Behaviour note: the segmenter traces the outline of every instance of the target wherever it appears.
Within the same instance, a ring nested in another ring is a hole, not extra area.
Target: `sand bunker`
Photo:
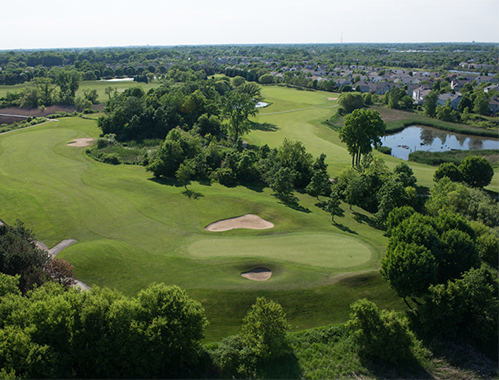
[[[251,214],[247,214],[242,216],[223,220],[218,221],[211,224],[206,227],[205,226],[205,230],[214,232],[223,231],[240,228],[253,229],[266,229],[273,228],[274,224],[263,219],[256,215]]]
[[[260,267],[250,270],[251,271],[241,273],[241,276],[247,279],[255,281],[264,281],[268,280],[272,276],[272,272],[269,268]]]
[[[335,97],[329,97],[326,99],[331,100],[336,100],[339,98]]]
[[[93,140],[93,138],[78,138],[80,139],[75,139],[75,140],[69,143],[67,143],[68,146],[79,147],[84,147],[89,145],[89,142]]]

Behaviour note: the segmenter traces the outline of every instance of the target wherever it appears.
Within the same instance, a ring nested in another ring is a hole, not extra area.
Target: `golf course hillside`
[[[294,193],[295,203],[287,202],[276,196],[270,188],[261,186],[224,186],[216,182],[191,182],[188,188],[179,180],[156,178],[141,165],[112,165],[99,162],[87,156],[85,143],[94,146],[101,131],[96,120],[68,117],[0,135],[0,219],[12,225],[19,219],[35,233],[36,238],[51,248],[64,239],[76,239],[75,243],[58,253],[57,257],[69,261],[74,267],[76,277],[89,286],[115,288],[131,296],[154,282],[178,285],[203,304],[210,324],[206,331],[206,340],[216,340],[238,331],[242,318],[258,296],[264,296],[282,304],[294,331],[348,320],[349,305],[359,298],[368,298],[383,308],[402,310],[404,305],[377,272],[388,240],[383,231],[373,228],[373,216],[360,208],[341,204],[344,216],[331,221],[331,215],[316,207],[317,199],[305,193]],[[325,152],[330,177],[334,177],[351,163],[351,158],[335,131],[320,123],[336,113],[337,101],[334,93],[300,91],[281,87],[263,87],[262,94],[269,106],[261,109],[258,116],[252,118],[251,130],[243,139],[251,145],[278,147],[285,139],[302,142],[314,158]],[[251,228],[246,225],[212,231],[204,229],[214,223],[252,214],[269,223],[268,228]],[[420,184],[430,186],[434,168],[415,164],[413,170]],[[259,268],[270,273],[263,281],[253,281],[242,274]],[[400,161],[386,156],[388,166],[393,167]]]

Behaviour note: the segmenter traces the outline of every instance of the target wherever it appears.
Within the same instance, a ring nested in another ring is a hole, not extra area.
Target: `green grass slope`
[[[128,294],[133,294],[154,281],[177,284],[203,303],[211,324],[207,331],[207,340],[214,340],[238,331],[242,318],[257,296],[266,296],[280,302],[284,307],[295,330],[344,321],[348,318],[348,305],[361,297],[368,297],[383,307],[403,309],[402,303],[387,286],[376,271],[387,241],[381,232],[372,228],[370,216],[359,209],[344,207],[346,216],[332,223],[328,215],[314,206],[315,199],[303,194],[297,194],[299,206],[286,204],[273,196],[270,189],[241,187],[227,188],[218,184],[205,185],[193,183],[187,193],[180,183],[155,179],[140,166],[113,166],[93,161],[85,155],[85,149],[66,145],[75,138],[99,136],[95,121],[76,118],[66,118],[28,129],[0,135],[0,218],[9,224],[22,219],[49,248],[67,237],[78,241],[58,255],[74,264],[77,277],[89,285],[114,287]],[[216,233],[205,231],[204,227],[214,221],[247,213],[256,214],[274,223],[275,227],[269,230],[234,230]],[[310,131],[302,136],[312,144],[306,147],[315,154],[322,149],[312,143],[335,145],[314,135],[315,126],[308,126],[306,117],[313,117],[312,113],[295,124],[296,131],[305,126]],[[266,266],[273,270],[273,277],[265,282],[254,282],[241,277],[240,273],[257,266]],[[324,113],[332,112],[327,99],[321,104],[318,94],[310,92],[312,106],[319,104],[313,112]]]

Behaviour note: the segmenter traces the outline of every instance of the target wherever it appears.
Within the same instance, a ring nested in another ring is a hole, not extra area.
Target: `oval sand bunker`
[[[222,220],[209,224],[204,230],[215,232],[221,231],[225,231],[239,228],[254,229],[266,229],[273,228],[274,224],[268,221],[267,221],[256,215],[248,214],[243,216]]]
[[[92,139],[94,138],[78,138],[80,139],[75,139],[71,142],[70,142],[65,145],[76,147],[84,147],[89,145],[90,141],[94,140]]]
[[[241,276],[247,279],[255,281],[264,281],[268,280],[272,276],[272,272],[269,268],[260,267],[250,270],[251,271],[241,273]]]

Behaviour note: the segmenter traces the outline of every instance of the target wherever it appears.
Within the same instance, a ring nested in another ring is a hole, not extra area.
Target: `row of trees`
[[[260,96],[260,90],[257,84],[247,82],[234,87],[228,77],[217,79],[188,81],[184,83],[168,83],[146,93],[139,87],[130,88],[122,93],[115,93],[106,104],[107,115],[99,118],[98,125],[104,135],[109,134],[115,134],[118,141],[138,140],[159,138],[164,139],[170,130],[179,127],[187,132],[191,130],[204,136],[208,134],[218,136],[222,131],[237,140],[240,136],[249,130],[248,116],[256,114],[257,110],[255,106]],[[228,122],[222,126],[224,116]]]
[[[80,85],[81,76],[76,70],[66,71],[61,70],[57,74],[55,78],[35,78],[29,85],[14,93],[7,92],[6,96],[0,99],[0,107],[12,107],[29,108],[46,107],[57,104],[64,105],[76,105],[82,108],[88,108],[97,102],[97,90],[93,89],[84,89],[83,96],[75,97]],[[82,104],[88,102],[83,106]]]

